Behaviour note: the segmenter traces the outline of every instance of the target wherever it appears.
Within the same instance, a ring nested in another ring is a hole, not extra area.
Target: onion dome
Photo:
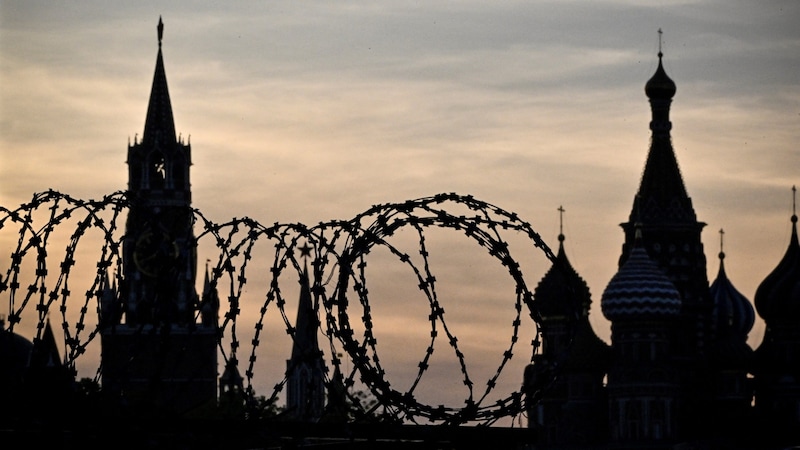
[[[710,287],[710,295],[713,302],[712,320],[718,336],[726,336],[737,337],[745,340],[754,323],[755,315],[753,307],[748,299],[736,289],[726,275],[724,264],[725,253],[721,250],[719,254],[720,263],[719,270],[716,278]],[[719,234],[724,234],[722,229]]]
[[[676,85],[672,79],[667,75],[663,67],[662,62],[663,53],[660,50],[658,54],[659,60],[657,69],[655,73],[648,81],[645,86],[645,92],[648,98],[653,99],[672,99],[676,92]]]
[[[711,323],[714,333],[714,348],[713,357],[717,362],[726,366],[746,366],[751,360],[753,351],[747,343],[747,337],[754,323],[755,317],[755,311],[749,300],[736,289],[726,275],[724,264],[725,253],[721,250],[719,254],[720,262],[719,271],[716,278],[710,287],[709,292],[713,305]],[[721,243],[722,248],[722,238],[724,231],[720,229]]]
[[[662,318],[676,316],[681,312],[681,297],[675,286],[658,266],[655,262],[651,260],[641,243],[641,231],[637,230],[636,242],[627,260],[612,278],[602,295],[601,308],[605,317],[611,321]]]
[[[676,85],[667,75],[663,67],[662,62],[663,53],[661,47],[661,40],[662,30],[659,28],[659,50],[658,55],[659,61],[657,69],[655,73],[645,85],[645,93],[650,100],[671,100],[676,92]]]
[[[800,245],[798,241],[796,203],[796,197],[791,219],[792,225],[792,232],[789,246],[784,256],[777,266],[762,282],[756,290],[754,301],[758,313],[766,321],[768,328],[777,325],[786,325],[797,326],[800,322]],[[793,195],[796,195],[796,188],[793,186]]]
[[[571,265],[564,250],[563,242],[565,238],[563,234],[559,234],[559,247],[555,262],[540,281],[534,292],[534,304],[541,317],[545,319],[560,318],[574,318],[583,315],[587,315],[591,301],[589,288],[587,284]]]
[[[591,297],[588,285],[572,266],[567,257],[564,248],[563,220],[562,229],[558,237],[559,246],[555,261],[536,287],[533,295],[534,305],[543,322],[542,333],[545,344],[543,355],[567,371],[594,370],[605,367],[610,349],[607,344],[596,335],[588,319]],[[559,207],[559,211],[563,213],[564,209]]]

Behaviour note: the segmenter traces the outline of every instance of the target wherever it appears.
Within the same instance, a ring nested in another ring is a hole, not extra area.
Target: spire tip
[[[163,31],[164,27],[163,22],[161,16],[159,16],[159,22],[157,27],[158,35],[158,43],[160,47],[162,42],[163,36]]]
[[[663,32],[661,28],[658,29],[659,41],[659,46],[658,57],[661,58],[663,57],[662,44],[662,38]]]

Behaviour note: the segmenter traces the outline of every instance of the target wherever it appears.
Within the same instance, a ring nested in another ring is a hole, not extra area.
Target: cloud
[[[0,120],[0,202],[5,206],[27,201],[33,192],[53,188],[88,199],[126,188],[126,142],[142,131],[157,47],[155,28],[159,13],[166,23],[163,50],[177,128],[193,145],[192,181],[194,205],[215,222],[248,215],[265,224],[349,219],[375,205],[451,191],[470,195],[521,214],[554,248],[559,225],[558,205],[565,206],[566,252],[593,292],[592,320],[603,339],[608,339],[608,324],[599,312],[599,297],[616,270],[623,237],[618,224],[628,218],[649,145],[650,108],[642,88],[657,67],[658,27],[663,27],[664,66],[679,88],[672,106],[673,144],[699,219],[709,223],[704,235],[710,279],[716,274],[717,229],[726,228],[726,270],[736,286],[751,299],[756,287],[782,256],[788,242],[790,186],[797,183],[798,54],[797,2],[775,0],[765,3],[705,1],[646,2],[621,0],[597,2],[437,2],[415,5],[407,2],[251,3],[234,7],[208,2],[165,6],[152,1],[109,8],[92,1],[55,7],[45,2],[5,2],[0,20],[0,83],[15,88],[3,90]],[[508,289],[507,273],[463,249],[457,239],[434,252],[442,294],[456,301],[446,307],[465,344],[482,356],[469,360],[488,373],[497,359],[485,346],[504,348],[503,340],[477,339],[479,318],[491,317],[486,326],[508,331],[508,313],[487,307],[493,288]],[[414,280],[399,277],[396,263],[373,262],[376,306],[381,311],[382,356],[395,372],[419,353],[398,354],[408,316],[402,315],[404,304],[385,300],[402,287],[419,296]],[[546,268],[530,252],[518,256],[530,264],[526,279],[531,289]],[[277,338],[276,349],[264,349],[259,365],[285,358],[286,340]],[[255,320],[265,287],[255,282],[249,286],[253,307],[246,319]],[[485,262],[498,282],[473,283]],[[428,324],[423,324],[418,344],[425,346]],[[475,262],[471,267],[451,264],[460,258]],[[285,335],[281,320],[275,320],[275,333]],[[521,370],[515,371],[508,385],[518,384]],[[757,343],[762,333],[756,328],[750,338]],[[268,265],[255,269],[262,281]]]

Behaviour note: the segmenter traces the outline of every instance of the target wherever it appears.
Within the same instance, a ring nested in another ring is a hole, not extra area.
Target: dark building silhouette
[[[305,265],[300,280],[300,294],[290,359],[286,363],[287,390],[286,403],[286,412],[292,419],[309,422],[318,422],[322,417],[324,412],[326,396],[325,379],[325,366],[322,353],[318,343],[319,320],[312,296],[307,265]],[[308,251],[308,247],[300,248],[304,253]]]
[[[24,337],[15,333],[6,327],[6,323],[5,316],[0,316],[0,361],[3,361],[0,365],[0,396],[5,399],[9,399],[9,404],[14,404],[18,403],[17,397],[24,380],[25,372],[29,366],[33,347],[33,343]]]
[[[644,87],[652,110],[650,149],[628,221],[621,224],[625,237],[617,271],[602,294],[601,311],[611,323],[611,347],[598,340],[588,322],[589,291],[564,254],[562,233],[556,262],[537,287],[533,298],[542,320],[542,353],[526,370],[524,386],[528,396],[529,427],[537,430],[540,448],[773,448],[800,444],[800,275],[800,248],[797,237],[796,210],[792,217],[792,236],[786,255],[756,291],[755,306],[768,327],[762,344],[754,353],[746,341],[755,319],[753,306],[733,285],[724,271],[724,253],[720,247],[719,273],[710,287],[701,232],[705,224],[698,220],[684,184],[671,141],[670,105],[677,86],[665,73],[660,50],[657,70]]]
[[[133,408],[154,408],[163,412],[182,414],[205,405],[214,405],[217,397],[217,326],[218,300],[208,293],[199,298],[195,289],[197,265],[190,183],[191,145],[176,136],[161,47],[163,24],[159,19],[158,31],[159,47],[143,135],[129,146],[127,162],[129,170],[128,192],[130,203],[123,246],[122,275],[118,291],[104,294],[101,307],[102,383],[104,393],[121,404]]]
[[[709,285],[701,233],[705,224],[698,221],[672,148],[669,112],[676,85],[665,73],[660,50],[657,70],[644,87],[652,110],[650,148],[628,221],[621,224],[625,237],[616,273],[601,294],[601,311],[611,323],[611,345],[600,340],[589,323],[591,292],[565,254],[563,229],[554,263],[535,288],[533,302],[541,324],[542,350],[524,373],[529,428],[536,429],[534,449],[606,449],[615,448],[736,449],[782,448],[800,443],[800,245],[798,241],[796,203],[791,217],[792,233],[785,256],[759,286],[754,297],[755,309],[726,276],[721,240],[717,278]],[[227,361],[219,380],[217,359],[219,298],[214,280],[206,266],[202,295],[196,294],[197,264],[190,185],[191,145],[176,136],[161,47],[163,25],[159,19],[157,62],[142,136],[128,146],[129,209],[123,241],[121,273],[112,280],[104,273],[99,291],[102,370],[102,393],[113,409],[169,415],[190,415],[218,405],[222,418],[244,419],[252,392],[246,392],[234,355]],[[349,419],[345,384],[338,365],[326,386],[326,368],[318,342],[319,320],[311,280],[304,260],[291,356],[286,362],[286,417],[298,422],[335,422]],[[0,393],[14,405],[23,405],[56,418],[66,418],[75,388],[74,369],[63,365],[49,320],[43,323],[33,343],[11,332],[0,317]],[[746,342],[757,312],[767,324],[763,343],[754,351]],[[0,419],[7,420],[18,411],[5,407]],[[300,248],[306,258],[310,248]]]
[[[797,231],[796,191],[793,187],[794,199],[792,221],[792,233],[787,251],[775,269],[765,278],[756,291],[754,300],[757,311],[767,324],[763,341],[755,351],[756,363],[754,370],[755,376],[755,408],[767,431],[779,435],[790,429],[796,445],[800,442],[800,248]]]
[[[529,420],[539,431],[539,442],[543,444],[555,444],[584,445],[604,441],[607,431],[603,418],[607,417],[606,397],[604,387],[604,379],[609,359],[610,347],[595,334],[589,321],[591,298],[589,287],[572,266],[567,257],[563,244],[565,237],[562,231],[558,236],[559,246],[554,266],[549,269],[534,291],[535,304],[541,316],[541,330],[544,337],[542,350],[526,373],[526,383],[543,383],[544,393],[529,413]],[[554,379],[557,373],[564,374]]]

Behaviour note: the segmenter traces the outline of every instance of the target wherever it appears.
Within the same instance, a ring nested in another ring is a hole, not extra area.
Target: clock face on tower
[[[147,227],[136,241],[133,253],[133,260],[138,270],[144,275],[150,277],[155,277],[164,272],[170,270],[173,266],[179,255],[179,248],[175,240],[166,231],[154,229],[151,227]]]

